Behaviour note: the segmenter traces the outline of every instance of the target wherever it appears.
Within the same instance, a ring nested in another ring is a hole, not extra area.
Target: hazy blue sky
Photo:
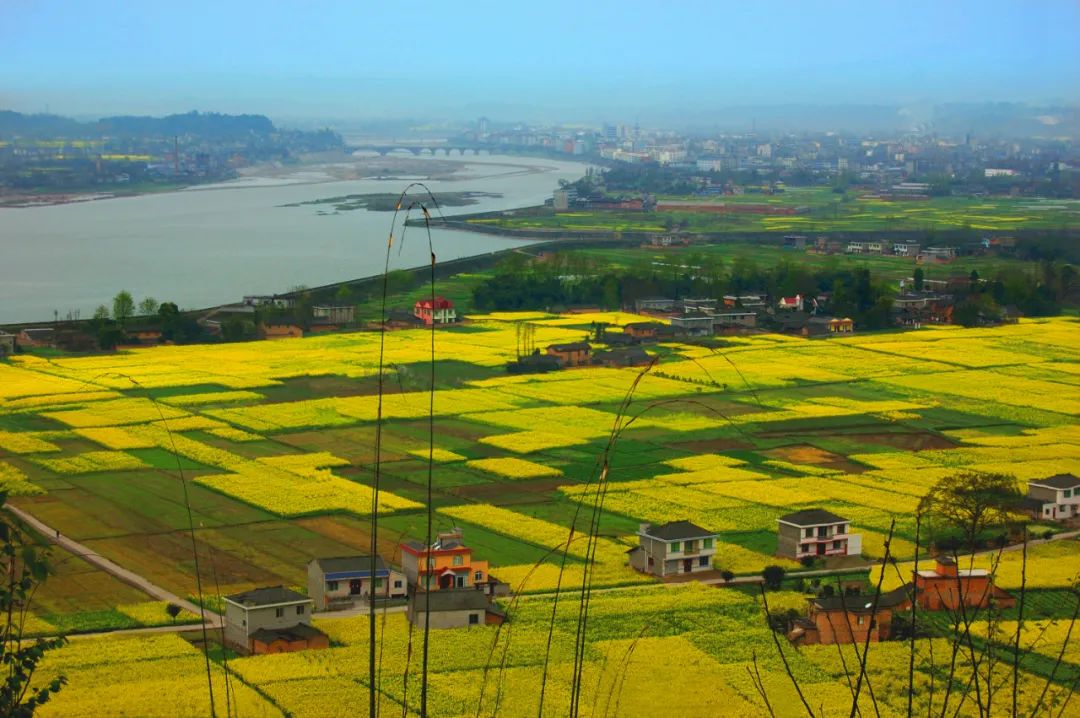
[[[1080,90],[1080,4],[1075,0],[963,0],[731,2],[603,2],[548,0],[533,3],[462,0],[429,3],[292,1],[0,0],[0,108],[88,115],[206,110],[262,112],[278,117],[477,116],[553,115],[585,120],[675,108],[692,112],[733,105],[796,103],[919,103],[990,100],[1077,101]]]

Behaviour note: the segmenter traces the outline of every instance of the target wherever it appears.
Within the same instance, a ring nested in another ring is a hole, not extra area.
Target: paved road
[[[3,507],[51,542],[112,575],[120,580],[141,590],[155,599],[173,603],[197,616],[206,615],[208,628],[220,627],[221,616],[209,610],[205,610],[205,615],[199,606],[188,600],[180,597],[153,583],[141,576],[96,553],[86,546],[61,534],[55,529],[47,525],[20,508],[8,504]],[[163,628],[174,629],[179,627],[168,626]],[[198,623],[195,628],[200,628]]]

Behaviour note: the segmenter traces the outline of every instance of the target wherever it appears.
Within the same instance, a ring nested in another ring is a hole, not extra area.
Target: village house
[[[926,247],[919,253],[918,258],[921,261],[929,261],[946,262],[950,261],[956,257],[956,250],[952,247]]]
[[[802,335],[808,337],[827,336],[849,334],[853,333],[854,329],[854,323],[852,319],[848,318],[839,318],[824,316],[813,316],[808,319],[802,331]]]
[[[663,578],[671,576],[712,570],[712,558],[716,551],[717,535],[689,521],[681,520],[657,526],[641,524],[638,532],[639,546],[628,551],[630,565],[636,570]]]
[[[804,302],[803,298],[799,293],[792,297],[780,297],[777,305],[780,310],[804,311]]]
[[[434,302],[430,299],[418,300],[414,306],[413,314],[428,326],[435,324],[449,324],[456,321],[457,317],[453,302],[441,296],[436,296]]]
[[[4,358],[13,355],[15,351],[15,346],[16,336],[12,334],[0,331],[0,358]]]
[[[673,335],[672,328],[668,325],[658,322],[634,322],[626,324],[623,328],[623,333],[643,342],[650,341],[657,341],[665,337],[669,337]]]
[[[313,602],[311,598],[281,586],[256,589],[224,597],[225,609],[225,638],[228,643],[246,653],[256,654],[289,652],[308,649],[329,648],[329,638],[311,625]]]
[[[992,603],[1001,608],[1010,608],[1015,605],[1015,599],[1008,593],[993,584],[993,577],[985,569],[960,569],[953,558],[940,554],[936,559],[934,568],[913,572],[916,601],[924,610],[956,610],[962,605],[969,608],[986,608]]]
[[[722,311],[713,315],[713,328],[714,332],[733,328],[755,328],[757,321],[757,313],[750,311]]]
[[[570,342],[572,343],[555,344],[549,345],[546,349],[546,354],[551,357],[557,360],[561,367],[572,367],[588,365],[591,360],[591,346],[586,342]]]
[[[687,298],[680,301],[683,312],[700,312],[712,314],[717,310],[717,300],[713,298]]]
[[[713,315],[695,311],[672,317],[670,327],[678,334],[686,336],[708,336],[713,334],[714,326],[714,317]]]
[[[811,508],[785,515],[778,519],[778,548],[777,555],[796,560],[806,557],[817,557],[826,558],[851,555],[856,556],[861,555],[861,534],[850,534],[850,521],[831,512],[818,508]]]
[[[627,367],[646,366],[652,361],[653,357],[640,347],[634,346],[630,347],[613,349],[609,351],[597,351],[592,356],[592,365],[610,367]]]
[[[893,255],[904,257],[917,257],[920,251],[920,244],[915,242],[894,242],[892,248]]]
[[[337,306],[317,305],[312,308],[312,316],[314,320],[330,324],[342,325],[352,323],[355,319],[356,306]]]
[[[268,340],[295,338],[301,338],[305,335],[302,327],[293,323],[277,323],[263,322],[258,325],[258,334],[261,339]]]
[[[472,557],[472,549],[464,545],[460,528],[445,532],[440,532],[430,548],[425,547],[422,543],[412,541],[401,544],[402,569],[410,585],[437,591],[455,588],[468,588],[489,591],[494,583],[488,573],[488,561],[475,561]]]
[[[746,309],[764,309],[766,306],[766,294],[762,292],[749,292],[739,295],[723,295],[722,300],[725,307],[738,307]]]
[[[409,596],[407,607],[407,618],[415,627],[422,629],[427,625],[434,629],[460,628],[490,624],[502,624],[505,620],[505,613],[485,595],[479,591],[464,589],[450,589],[430,592],[418,591]]]
[[[888,640],[892,634],[892,621],[894,612],[910,606],[909,584],[878,596],[875,606],[874,596],[858,595],[840,595],[814,598],[809,601],[808,616],[792,620],[787,637],[791,642],[802,645],[864,644],[867,639],[873,642]]]
[[[308,594],[314,602],[314,610],[321,611],[352,608],[356,603],[368,600],[372,594],[371,555],[312,559],[308,564]],[[374,594],[377,599],[404,598],[407,593],[407,585],[404,573],[386,564],[381,557],[375,556]]]
[[[19,346],[27,348],[49,347],[53,345],[55,330],[50,327],[40,327],[38,328],[25,328],[21,330],[17,336],[17,342]]]
[[[674,311],[675,305],[675,300],[673,299],[658,297],[636,299],[634,305],[636,313],[652,312],[661,313],[666,313]]]
[[[1080,515],[1080,478],[1070,474],[1059,474],[1045,478],[1028,481],[1028,494],[1025,504],[1034,518],[1056,521],[1063,521]]]

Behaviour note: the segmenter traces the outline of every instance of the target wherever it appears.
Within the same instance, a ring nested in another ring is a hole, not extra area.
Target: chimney
[[[951,557],[944,555],[938,555],[936,558],[936,573],[941,576],[956,577],[958,573],[956,562]]]
[[[650,524],[646,523],[640,523],[639,526],[639,533],[643,534],[647,533],[650,528]]]

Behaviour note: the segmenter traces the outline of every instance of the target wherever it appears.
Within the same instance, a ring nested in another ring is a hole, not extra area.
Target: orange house
[[[591,358],[591,346],[585,342],[574,342],[570,343],[549,345],[546,349],[547,355],[555,358],[561,366],[578,366],[590,364]]]
[[[794,619],[787,637],[793,642],[806,645],[819,644],[830,645],[834,644],[863,643],[868,639],[872,642],[890,639],[893,612],[911,606],[908,597],[909,586],[903,586],[895,590],[880,595],[875,606],[872,596],[858,595],[823,597],[811,599],[807,618]]]
[[[925,610],[958,609],[961,605],[973,608],[987,608],[992,602],[1002,608],[1010,608],[1015,605],[1015,599],[1011,595],[993,584],[993,579],[985,569],[959,569],[955,560],[947,556],[937,556],[935,568],[930,570],[920,570],[914,573],[914,580],[918,604]]]
[[[429,548],[418,542],[412,541],[401,544],[401,565],[410,585],[434,591],[455,588],[486,588],[490,582],[487,561],[473,560],[472,549],[464,545],[460,528],[448,532],[439,533],[435,542]]]

